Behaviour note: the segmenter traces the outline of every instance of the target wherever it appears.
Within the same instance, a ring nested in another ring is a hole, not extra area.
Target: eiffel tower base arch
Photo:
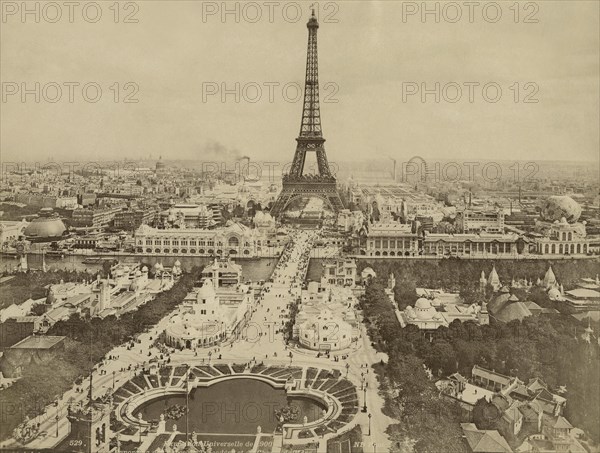
[[[271,210],[271,215],[276,218],[280,218],[286,211],[292,201],[301,197],[307,198],[314,197],[322,199],[334,213],[337,213],[345,207],[338,191],[335,179],[331,181],[317,181],[318,177],[302,177],[291,181],[284,180],[282,190]]]

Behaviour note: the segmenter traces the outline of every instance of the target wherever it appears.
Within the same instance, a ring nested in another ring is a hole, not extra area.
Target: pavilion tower
[[[332,211],[337,212],[345,207],[337,190],[336,178],[332,175],[324,147],[325,140],[322,133],[319,97],[317,34],[319,26],[314,10],[307,24],[308,32],[308,43],[303,110],[300,131],[297,141],[297,145],[290,172],[283,176],[283,188],[271,210],[271,214],[275,217],[281,216],[291,202],[297,198],[316,197],[322,198]],[[318,173],[314,175],[304,175],[306,156],[308,152],[315,152],[316,156]]]

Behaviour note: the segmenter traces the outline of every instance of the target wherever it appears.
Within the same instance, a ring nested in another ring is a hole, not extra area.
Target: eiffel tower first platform
[[[308,44],[303,111],[300,132],[297,142],[297,146],[289,174],[283,176],[283,188],[271,210],[271,216],[276,217],[281,217],[292,202],[300,198],[319,197],[334,212],[344,209],[344,205],[338,192],[336,178],[331,174],[324,146],[325,140],[322,133],[320,113],[318,71],[317,32],[319,25],[313,9],[312,15],[307,24],[308,32]],[[303,175],[305,164],[307,152],[316,152],[318,174]]]

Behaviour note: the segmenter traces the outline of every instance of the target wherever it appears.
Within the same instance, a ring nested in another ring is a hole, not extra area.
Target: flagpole
[[[189,451],[189,364],[186,373],[186,451]]]

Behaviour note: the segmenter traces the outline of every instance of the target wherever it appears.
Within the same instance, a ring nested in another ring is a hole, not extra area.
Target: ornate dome
[[[421,309],[425,310],[430,308],[431,307],[432,307],[431,303],[428,299],[424,298],[420,298],[416,301],[415,306],[416,309]]]
[[[541,215],[543,219],[549,222],[560,222],[564,219],[569,223],[577,222],[581,214],[581,208],[579,204],[571,198],[567,196],[551,196],[543,202],[542,207]]]
[[[415,313],[416,317],[420,320],[435,320],[439,319],[439,314],[432,305],[430,300],[423,298],[419,298],[415,304]]]
[[[65,225],[59,217],[54,215],[35,218],[25,229],[24,232],[25,236],[29,239],[60,238],[65,233],[66,229]]]

